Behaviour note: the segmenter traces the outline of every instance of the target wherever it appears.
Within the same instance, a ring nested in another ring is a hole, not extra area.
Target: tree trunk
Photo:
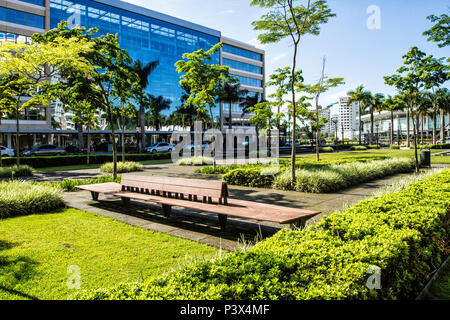
[[[424,125],[425,117],[422,113],[421,128],[421,144],[425,143],[424,142]]]
[[[432,118],[433,124],[433,144],[436,144],[437,140],[437,123],[436,110],[433,110]]]
[[[441,116],[441,122],[440,139],[443,144],[445,141],[445,113],[443,109],[440,110]]]
[[[232,102],[230,100],[229,109],[229,129],[232,129],[232,109],[231,111],[232,106]]]
[[[83,125],[80,123],[78,123],[77,126],[78,136],[79,146],[80,152],[84,147],[84,142],[83,129]],[[80,112],[79,111],[77,115],[80,119],[82,117],[82,113]]]
[[[360,106],[359,115],[359,145],[362,145],[362,114],[361,116],[362,110]],[[343,142],[344,144],[344,139]]]
[[[113,118],[111,112],[109,112],[109,118],[111,126],[112,147],[113,149],[113,178],[116,179],[117,179],[117,146],[115,138],[115,134]]]
[[[393,145],[394,141],[394,113],[395,112],[391,111],[391,120],[390,137],[390,145]]]
[[[125,162],[125,126],[126,125],[122,124],[122,132],[121,136],[122,146],[122,162]]]
[[[20,164],[20,120],[19,109],[20,99],[19,101],[16,108],[16,148],[16,165],[19,166]]]
[[[86,147],[87,151],[87,165],[91,164],[90,163],[90,128],[91,127],[87,126],[87,149]]]
[[[295,76],[296,62],[298,46],[298,43],[294,43],[294,48],[293,62],[292,73],[291,87],[292,97],[292,110],[293,122],[292,139],[291,162],[291,184],[293,188],[295,185],[295,174],[296,170],[295,166],[296,158],[296,106],[295,83]]]
[[[417,137],[418,137],[416,129],[419,129],[417,128],[416,127],[416,123],[414,117],[414,115],[412,115],[413,121],[412,120],[413,128],[414,151],[415,163],[416,168],[415,171],[417,175],[419,172],[419,165],[417,147]],[[417,125],[419,121],[418,116],[417,115]]]
[[[141,133],[140,131],[141,139],[141,148],[140,152],[142,153],[144,150],[146,146],[146,142],[145,125],[145,108],[141,106],[140,111],[140,127]]]
[[[370,137],[369,141],[370,139],[370,144],[373,144],[374,130],[374,114],[372,108],[370,108],[370,113],[371,129]]]
[[[406,121],[406,138],[407,146],[409,149],[410,145],[410,110],[411,109],[407,108]]]
[[[316,101],[316,126],[317,124],[316,131],[316,159],[319,163],[320,159],[320,137],[319,118],[319,110],[318,101]]]

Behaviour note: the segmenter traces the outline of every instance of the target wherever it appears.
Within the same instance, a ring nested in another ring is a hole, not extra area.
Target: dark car
[[[35,147],[30,150],[23,152],[24,157],[25,156],[56,156],[67,155],[67,154],[66,150],[62,148],[55,145],[40,145]]]

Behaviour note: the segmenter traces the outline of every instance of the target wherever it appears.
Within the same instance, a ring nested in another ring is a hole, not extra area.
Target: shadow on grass
[[[10,257],[0,256],[0,290],[19,297],[32,300],[38,300],[38,298],[17,290],[13,289],[16,285],[29,279],[37,273],[36,270],[37,263],[27,257]],[[19,243],[15,243],[3,240],[0,240],[0,252],[11,249],[19,245]]]

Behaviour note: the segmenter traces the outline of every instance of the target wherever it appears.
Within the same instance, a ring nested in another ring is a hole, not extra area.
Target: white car
[[[6,147],[2,146],[0,146],[1,151],[1,155],[5,157],[14,157],[15,153],[13,149],[10,149]]]
[[[160,142],[160,143],[153,144],[146,148],[145,151],[148,153],[154,153],[171,152],[174,148],[174,146],[172,144],[164,142]]]

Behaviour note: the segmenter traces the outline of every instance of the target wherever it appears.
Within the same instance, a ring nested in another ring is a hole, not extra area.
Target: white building
[[[343,97],[339,99],[339,125],[338,132],[341,134],[338,136],[342,137],[342,131],[345,139],[353,139],[359,136],[359,103],[354,103],[347,105],[349,97]]]

